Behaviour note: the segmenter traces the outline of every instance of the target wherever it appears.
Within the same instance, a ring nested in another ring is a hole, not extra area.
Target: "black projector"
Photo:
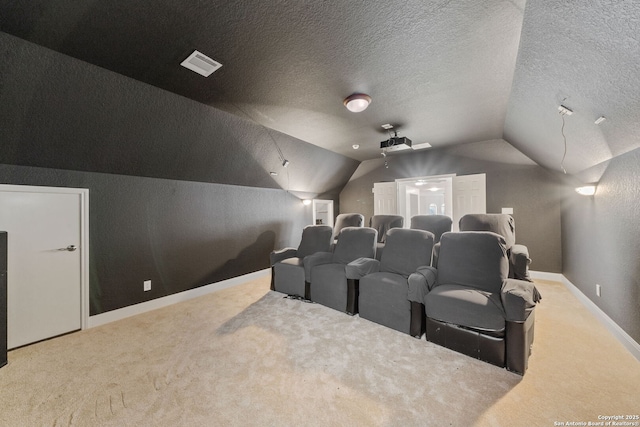
[[[380,143],[380,149],[385,148],[392,149],[396,146],[396,149],[405,149],[411,147],[412,141],[406,137],[399,137],[395,136],[388,139]]]

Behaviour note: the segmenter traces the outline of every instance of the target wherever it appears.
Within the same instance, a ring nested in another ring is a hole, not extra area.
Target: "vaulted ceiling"
[[[474,142],[503,139],[546,168],[576,173],[640,146],[640,1],[606,0],[567,1],[563,0],[391,0],[374,2],[329,0],[267,1],[125,0],[76,2],[71,0],[0,1],[0,30],[84,61],[251,120],[278,131],[360,161],[380,157],[379,142],[388,137],[381,125],[390,122],[415,143],[429,142],[434,148]],[[195,48],[224,65],[207,79],[179,65]],[[355,114],[344,109],[342,99],[355,92],[365,92],[374,99],[366,111]],[[574,111],[574,115],[562,117],[557,111],[561,103]],[[593,124],[599,116],[607,117],[603,124]]]

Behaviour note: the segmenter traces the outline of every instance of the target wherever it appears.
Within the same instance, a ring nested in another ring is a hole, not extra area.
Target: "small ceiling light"
[[[277,172],[272,171],[268,173],[272,176],[276,176],[278,175]]]
[[[579,187],[576,187],[575,190],[578,194],[586,196],[592,196],[595,194],[596,190],[596,185],[592,184],[583,186]]]
[[[353,143],[352,148],[355,150],[359,149],[360,145],[359,147],[359,144],[354,144]]]
[[[347,109],[352,112],[361,112],[365,110],[371,102],[372,98],[368,95],[360,93],[356,93],[347,97],[343,102]]]
[[[291,163],[286,159],[284,159],[282,163],[282,166],[286,168]]]
[[[309,199],[305,199],[303,200],[302,201],[303,205],[307,206],[311,204],[312,201]]]
[[[440,190],[440,188],[434,186],[434,187],[429,188],[429,191],[434,192],[436,192]]]
[[[601,116],[597,119],[596,119],[594,123],[597,125],[598,125],[605,121],[607,119],[603,116]]]

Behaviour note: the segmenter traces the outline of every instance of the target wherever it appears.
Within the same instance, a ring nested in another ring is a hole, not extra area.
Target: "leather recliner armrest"
[[[507,279],[503,281],[500,297],[505,311],[507,321],[516,322],[522,322],[526,321],[529,315],[536,305],[542,298],[539,292],[534,285],[535,284],[526,281],[514,279]]]
[[[359,258],[351,262],[345,266],[345,273],[347,279],[351,279],[358,280],[365,276],[369,274],[374,273],[379,271],[380,263],[377,259],[366,258],[362,257],[364,258]]]
[[[270,254],[270,265],[272,266],[281,261],[288,258],[292,258],[297,256],[297,248],[288,247],[281,249],[272,251]]]
[[[531,262],[529,255],[528,249],[525,245],[516,244],[511,247],[509,257],[510,266],[513,272],[513,276],[515,279],[524,280],[532,282],[531,277],[530,279],[528,268]]]
[[[408,300],[422,304],[424,304],[424,299],[427,294],[435,285],[437,278],[437,269],[429,266],[425,266],[423,267],[419,267],[416,272],[411,274],[408,279],[408,283],[409,287],[408,292]]]

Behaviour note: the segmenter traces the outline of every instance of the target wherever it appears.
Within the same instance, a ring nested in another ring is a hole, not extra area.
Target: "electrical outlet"
[[[151,289],[151,280],[145,280],[143,286],[144,291],[150,291]]]
[[[601,297],[601,285],[597,284],[596,285],[596,295],[599,297]]]

